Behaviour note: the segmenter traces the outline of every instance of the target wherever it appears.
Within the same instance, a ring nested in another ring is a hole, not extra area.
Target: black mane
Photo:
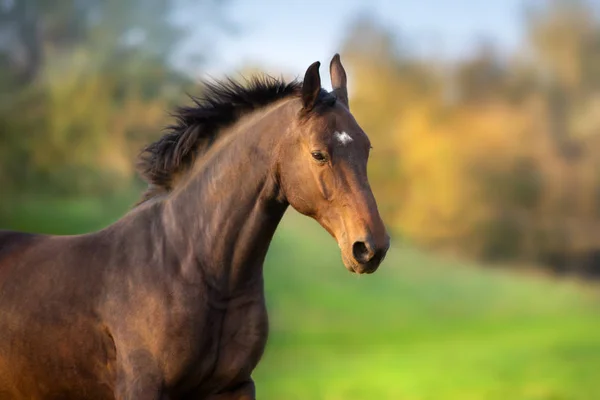
[[[144,196],[144,200],[159,194],[168,192],[172,189],[174,177],[186,171],[193,163],[197,156],[206,152],[220,135],[224,128],[233,124],[246,114],[285,98],[300,94],[302,85],[298,80],[287,83],[282,80],[266,76],[249,79],[244,85],[229,78],[221,82],[205,83],[203,96],[199,97],[190,96],[195,105],[177,108],[174,114],[177,123],[166,128],[168,132],[158,140],[144,148],[139,157],[138,168],[143,179],[149,183],[149,188]]]

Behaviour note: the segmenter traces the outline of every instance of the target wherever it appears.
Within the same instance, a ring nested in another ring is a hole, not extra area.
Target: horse
[[[347,77],[338,53],[329,63],[333,91],[322,89],[318,60],[307,68],[303,81],[260,76],[242,82],[228,79],[206,82],[202,96],[191,96],[192,105],[176,108],[173,125],[166,127],[162,137],[139,152],[138,171],[149,186],[139,202],[116,222],[96,232],[67,237],[7,231],[0,231],[0,399],[121,399],[174,400],[178,399],[251,400],[256,398],[252,373],[262,357],[269,332],[263,280],[263,263],[276,228],[289,206],[315,220],[337,240],[344,266],[356,274],[373,274],[385,257],[391,242],[367,178],[367,163],[371,147],[369,139],[349,111]]]

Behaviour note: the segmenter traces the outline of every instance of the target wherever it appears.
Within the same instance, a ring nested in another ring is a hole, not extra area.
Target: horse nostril
[[[362,264],[368,263],[373,257],[374,253],[368,244],[364,242],[354,242],[352,249],[355,260]]]

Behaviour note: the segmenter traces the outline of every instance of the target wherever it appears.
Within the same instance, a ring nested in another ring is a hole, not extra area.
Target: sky
[[[435,52],[438,57],[450,59],[468,54],[482,37],[492,39],[500,50],[509,52],[517,47],[522,37],[521,14],[524,0],[310,0],[230,0],[225,7],[225,14],[239,32],[233,35],[216,35],[209,45],[216,50],[200,71],[191,71],[194,76],[200,78],[207,76],[218,77],[240,71],[244,66],[251,65],[264,68],[271,73],[283,73],[301,77],[308,66],[315,61],[321,61],[323,84],[329,83],[324,71],[334,53],[339,51],[350,22],[363,13],[373,16],[420,53],[429,54]],[[206,30],[192,28],[191,35],[181,51],[191,51],[202,41],[200,35],[206,36]],[[181,18],[194,18],[193,10],[187,9]]]

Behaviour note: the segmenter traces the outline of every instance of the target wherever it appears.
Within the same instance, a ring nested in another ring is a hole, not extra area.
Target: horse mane
[[[166,128],[166,132],[160,139],[144,148],[138,157],[138,170],[141,176],[149,185],[140,203],[154,197],[171,191],[178,176],[187,171],[197,158],[207,151],[226,128],[232,125],[245,115],[282,99],[296,95],[300,95],[302,84],[295,80],[287,83],[283,80],[264,75],[254,77],[242,83],[227,78],[223,81],[205,82],[202,97],[189,96],[193,102],[193,106],[178,107],[173,114],[177,122]]]

